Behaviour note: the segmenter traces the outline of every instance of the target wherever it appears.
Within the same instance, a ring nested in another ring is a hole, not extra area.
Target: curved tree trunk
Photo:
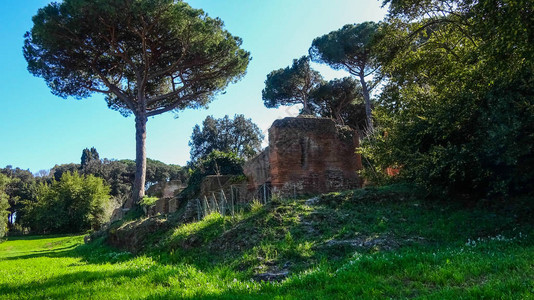
[[[135,179],[133,189],[132,199],[133,201],[132,205],[137,205],[141,201],[145,194],[146,168],[146,150],[145,146],[146,136],[146,128],[147,118],[145,113],[138,113],[135,118],[136,136],[136,166]]]
[[[365,103],[366,119],[367,127],[368,131],[372,131],[373,127],[372,114],[371,104],[368,85],[367,84],[365,80],[365,76],[362,69],[359,75],[360,83],[361,83],[363,96]]]

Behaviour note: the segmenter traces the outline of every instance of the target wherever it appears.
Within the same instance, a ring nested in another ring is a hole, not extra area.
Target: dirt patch
[[[260,281],[277,282],[281,281],[286,278],[289,274],[289,271],[285,270],[284,271],[276,272],[271,272],[261,273],[254,276],[253,279],[256,281]]]
[[[383,235],[385,236],[373,237],[369,237],[363,236],[352,239],[340,240],[330,240],[319,246],[320,247],[330,247],[347,246],[364,250],[391,251],[397,249],[406,244],[419,243],[424,242],[424,238],[418,237],[403,239],[399,239],[389,235]]]
[[[340,246],[349,246],[357,248],[361,248],[366,250],[373,249],[389,251],[396,249],[400,246],[400,243],[396,240],[390,237],[380,237],[374,238],[362,237],[357,238],[345,240],[329,240],[323,245],[327,247]]]

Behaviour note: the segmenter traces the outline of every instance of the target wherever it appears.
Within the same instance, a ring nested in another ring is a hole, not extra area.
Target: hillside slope
[[[85,245],[79,245],[81,239],[77,237],[37,244],[40,239],[10,240],[0,245],[0,298],[38,298],[56,294],[64,298],[82,298],[90,294],[92,298],[136,299],[181,298],[245,298],[266,299],[281,298],[298,299],[321,298],[341,299],[368,298],[435,298],[439,299],[476,298],[532,298],[534,293],[534,231],[532,221],[532,198],[514,199],[515,206],[504,203],[486,203],[468,207],[425,199],[410,186],[390,186],[376,189],[366,189],[329,194],[310,199],[285,200],[277,199],[266,205],[255,204],[233,217],[212,214],[200,222],[179,225],[176,217],[133,220],[114,225],[108,234],[118,239],[136,236],[133,232],[144,232],[145,239],[136,242],[139,253],[135,255],[105,246],[102,238]],[[32,246],[21,252],[21,243]]]
[[[474,207],[429,200],[411,186],[397,185],[380,188],[371,188],[324,195],[310,199],[276,199],[267,205],[253,204],[251,209],[232,218],[214,214],[201,221],[184,225],[173,225],[173,219],[146,219],[128,223],[114,230],[115,238],[125,232],[138,232],[140,228],[160,223],[142,244],[143,252],[167,264],[187,263],[203,270],[222,268],[239,280],[284,282],[283,286],[295,286],[295,290],[306,294],[310,287],[317,291],[336,285],[336,291],[320,291],[321,296],[348,295],[355,292],[365,295],[371,290],[377,290],[379,295],[408,297],[427,294],[445,296],[472,290],[474,294],[490,292],[505,293],[515,284],[525,284],[524,291],[532,291],[534,284],[526,284],[534,275],[532,211],[532,198],[515,199],[515,206],[504,203],[480,203]],[[339,278],[339,274],[346,274],[345,281]]]

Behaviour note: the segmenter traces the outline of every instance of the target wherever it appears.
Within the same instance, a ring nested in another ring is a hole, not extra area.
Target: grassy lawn
[[[423,200],[407,187],[390,187],[324,195],[312,203],[301,200],[277,200],[266,206],[257,205],[233,218],[214,214],[200,222],[178,226],[156,236],[141,254],[136,255],[109,248],[100,240],[87,245],[83,245],[83,236],[50,236],[11,238],[0,244],[0,298],[5,299],[78,299],[130,299],[189,298],[320,299],[389,298],[476,299],[534,299],[534,236],[532,210],[526,206],[533,199],[523,199],[521,206],[491,205],[468,207]],[[260,282],[253,280],[263,273],[287,273],[288,277],[272,282]],[[118,224],[114,230],[120,231],[126,224]]]

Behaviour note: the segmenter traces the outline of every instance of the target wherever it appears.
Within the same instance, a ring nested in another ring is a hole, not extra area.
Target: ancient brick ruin
[[[181,191],[187,187],[187,184],[183,184],[181,180],[173,180],[166,182],[161,182],[153,185],[147,190],[146,194],[151,197],[166,198],[172,198],[178,195]]]
[[[186,213],[190,219],[196,219],[198,207],[205,206],[204,202],[209,201],[220,202],[222,196],[228,204],[236,205],[242,203],[248,202],[255,198],[265,200],[275,193],[285,196],[310,195],[356,188],[361,187],[361,181],[357,172],[362,168],[360,155],[354,152],[359,145],[359,140],[356,132],[347,127],[336,125],[332,119],[299,116],[281,119],[274,122],[269,130],[269,146],[255,157],[247,162],[244,167],[244,172],[247,177],[247,182],[242,182],[242,178],[230,175],[214,176],[207,176],[201,184],[200,192],[196,199],[187,202]],[[179,182],[170,182],[156,185],[150,188],[147,195],[161,197],[155,204],[147,209],[147,216],[174,213],[185,199],[178,199],[177,194],[185,187]]]
[[[173,213],[177,211],[179,205],[179,201],[177,195],[187,186],[179,180],[172,180],[168,182],[157,183],[151,186],[147,191],[147,196],[160,198],[153,206],[146,208],[146,212],[147,216],[154,216],[160,214],[166,214]]]
[[[271,191],[286,195],[295,195],[316,194],[360,187],[361,181],[357,173],[362,168],[360,155],[354,152],[359,145],[359,140],[356,132],[347,127],[336,125],[334,121],[326,118],[297,117],[276,120],[269,130],[269,147],[245,165],[245,173],[249,179],[249,191],[261,190],[263,186],[268,186]]]

